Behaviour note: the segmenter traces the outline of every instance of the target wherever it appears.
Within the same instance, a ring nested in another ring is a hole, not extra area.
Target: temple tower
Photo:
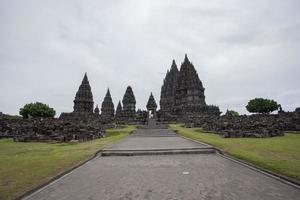
[[[134,94],[132,90],[131,86],[128,86],[125,93],[123,97],[122,104],[123,102],[123,116],[124,120],[128,121],[129,122],[133,122],[135,119],[136,109],[135,111],[136,102]]]
[[[205,99],[204,90],[205,90],[192,63],[191,63],[188,58],[186,54],[185,57],[184,61],[181,65],[181,67],[178,76],[176,88],[175,102],[175,106],[176,110],[179,110],[184,112],[187,111],[192,111],[199,108],[204,107],[206,106]]]
[[[178,73],[179,73],[175,60],[173,60],[172,63],[170,71],[168,70],[161,89],[160,107],[162,111],[163,112],[167,112],[172,113],[175,105],[175,101],[176,89]]]
[[[74,112],[79,113],[93,113],[93,109],[94,103],[90,85],[87,76],[86,72],[80,86],[76,94],[74,102]]]
[[[114,118],[114,112],[115,114],[114,105],[111,97],[110,90],[108,89],[105,97],[102,103],[101,110],[101,117],[107,121],[112,121]]]

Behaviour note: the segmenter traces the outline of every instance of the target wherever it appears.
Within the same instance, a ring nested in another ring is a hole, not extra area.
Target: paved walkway
[[[176,134],[172,130],[166,129],[137,129],[135,133],[109,147],[108,149],[125,150],[154,150],[158,149],[162,150],[167,149],[187,149],[205,147],[210,147],[205,144],[201,144],[185,139],[181,137]]]
[[[140,200],[159,200],[170,199],[198,200],[205,199],[222,200],[226,199],[235,200],[253,200],[258,199],[271,200],[280,200],[278,199],[291,200],[300,199],[300,190],[294,187],[281,182],[270,177],[252,170],[239,164],[222,157],[217,154],[202,154],[184,155],[158,155],[136,156],[122,156],[98,157],[92,160],[37,192],[25,199],[38,200],[105,200],[129,200],[133,199]],[[159,148],[164,149],[200,148],[205,146],[179,137],[167,130],[140,130],[135,134],[109,147],[109,149],[129,149],[138,150]],[[153,133],[153,135],[144,135]]]

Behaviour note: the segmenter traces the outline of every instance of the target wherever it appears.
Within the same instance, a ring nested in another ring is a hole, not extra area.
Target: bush
[[[269,113],[279,109],[279,105],[276,101],[268,99],[259,98],[255,98],[255,99],[250,100],[247,105],[246,108],[250,113]]]
[[[24,107],[20,109],[19,114],[24,117],[22,118],[36,117],[54,117],[56,113],[54,109],[49,107],[48,105],[38,102],[34,103],[31,103],[24,105]]]
[[[239,116],[239,113],[233,110],[227,110],[225,114],[225,115],[232,116]]]

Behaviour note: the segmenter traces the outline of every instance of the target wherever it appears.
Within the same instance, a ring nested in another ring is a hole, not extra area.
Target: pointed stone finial
[[[88,81],[87,72],[85,72],[84,77],[82,81],[82,83],[87,83]]]
[[[111,97],[110,91],[109,87],[107,90],[106,97]]]
[[[171,67],[171,71],[175,71],[174,70],[178,71],[178,70],[175,60],[173,59]]]
[[[187,56],[187,54],[185,54],[184,62],[190,63],[188,62],[190,62]]]
[[[172,66],[175,65],[176,65],[176,63],[174,59],[172,61]]]

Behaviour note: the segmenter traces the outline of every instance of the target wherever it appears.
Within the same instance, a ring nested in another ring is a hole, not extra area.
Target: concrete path
[[[291,200],[300,199],[300,190],[263,174],[257,172],[220,156],[217,154],[197,154],[195,155],[158,155],[136,156],[119,156],[103,157],[99,156],[80,167],[63,177],[52,183],[26,198],[32,200],[103,200],[129,200],[133,199],[140,200],[159,200],[170,199],[199,200],[203,199],[208,200],[222,200],[226,199],[235,200],[254,200],[258,199],[271,200],[280,200],[278,199]],[[174,133],[167,130],[139,130],[135,134],[109,147],[109,149],[129,149],[138,150],[159,148],[164,149],[201,148],[206,146],[178,137]],[[152,131],[157,136],[151,135],[148,136],[143,134],[151,134]]]

